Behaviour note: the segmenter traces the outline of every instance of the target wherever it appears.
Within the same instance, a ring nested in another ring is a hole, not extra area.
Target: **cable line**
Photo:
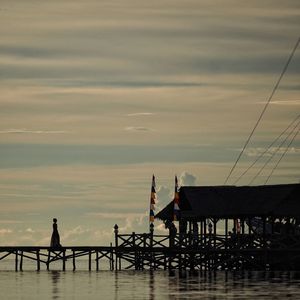
[[[242,150],[230,171],[224,183],[224,185],[226,184],[234,170],[244,151],[251,139],[254,133],[264,114],[270,102],[278,87],[281,80],[285,73],[296,50],[300,42],[300,38],[299,37],[286,63],[271,93],[255,125],[245,143]]]
[[[300,130],[300,128],[298,128],[298,129],[294,135],[292,139],[286,149],[282,154],[280,158],[275,166],[272,170],[270,174],[264,184],[265,185],[266,185],[268,181],[277,167],[284,156],[287,152],[289,148],[298,134]]]
[[[239,180],[257,163],[260,158],[262,158],[264,154],[266,154],[271,148],[285,133],[296,121],[300,116],[299,114],[288,126],[271,144],[263,151],[249,167],[241,174],[233,184],[236,185]]]
[[[273,158],[285,143],[292,135],[294,133],[300,122],[299,120],[292,130],[285,138],[280,144],[275,151],[274,150],[272,154],[269,158],[264,164],[257,174],[256,174],[250,182],[249,185],[251,185],[255,179],[259,176],[266,166]]]

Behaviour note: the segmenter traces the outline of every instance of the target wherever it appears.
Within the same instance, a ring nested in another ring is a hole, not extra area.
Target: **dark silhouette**
[[[57,219],[55,218],[53,218],[53,234],[52,232],[50,247],[57,248],[61,247],[60,240],[60,238],[57,227]]]

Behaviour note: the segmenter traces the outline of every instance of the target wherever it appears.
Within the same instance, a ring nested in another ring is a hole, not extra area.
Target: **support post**
[[[64,248],[63,253],[63,271],[65,271],[66,267],[66,261],[65,254],[66,250]]]
[[[245,233],[245,220],[243,219],[240,220],[241,224],[241,231],[244,236]]]
[[[48,249],[48,253],[47,266],[47,270],[49,271],[50,257],[50,253],[51,253],[50,249]]]
[[[203,241],[203,222],[201,218],[200,225],[200,244],[202,247]]]
[[[228,249],[228,218],[226,218],[225,221],[225,249]]]
[[[113,270],[114,270],[114,261],[113,250],[112,243],[110,243],[111,250],[110,253],[110,269]],[[116,269],[117,267],[117,260],[116,262]]]
[[[89,250],[89,255],[88,253],[89,261],[88,265],[89,271],[91,271],[91,258],[92,254],[91,256],[91,250]]]
[[[76,269],[75,255],[75,251],[73,248],[72,253],[73,251],[72,255],[73,253],[73,258],[72,256],[73,260],[72,258],[73,262],[73,271],[77,270]]]
[[[37,271],[40,271],[40,252],[39,248],[36,252],[37,264]]]
[[[15,271],[18,271],[18,250],[16,250],[15,257]]]
[[[114,227],[115,239],[115,254],[116,268],[117,270],[118,254],[118,226],[116,223]],[[111,255],[113,258],[113,253],[111,249]],[[111,269],[112,271],[112,266]],[[119,259],[121,259],[120,257]]]
[[[21,254],[20,263],[20,271],[23,271],[23,251],[21,251],[20,256]]]
[[[154,225],[152,222],[150,225],[150,250],[151,248],[150,257],[150,268],[152,271],[153,267],[153,250],[152,252],[153,244],[153,237],[154,229]]]
[[[96,271],[99,271],[99,253],[96,249]]]
[[[217,228],[217,220],[215,217],[213,220],[213,228],[214,234],[213,232],[214,236],[214,249],[216,249],[216,242]]]

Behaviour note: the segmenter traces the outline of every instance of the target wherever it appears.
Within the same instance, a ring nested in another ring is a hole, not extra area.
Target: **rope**
[[[277,148],[272,154],[259,171],[253,178],[249,184],[250,185],[252,184],[254,180],[258,177],[266,166],[273,158],[285,143],[295,131],[298,126],[300,122],[299,120],[292,130],[285,138]]]
[[[226,184],[234,170],[240,159],[244,151],[251,139],[263,116],[270,102],[278,87],[281,80],[285,73],[296,50],[300,42],[300,38],[299,37],[286,63],[271,93],[256,123],[245,143],[242,150],[230,171],[224,183],[224,185]]]
[[[298,128],[298,129],[294,135],[292,139],[286,149],[282,154],[280,158],[275,166],[272,170],[270,174],[264,184],[266,185],[268,181],[277,167],[284,156],[288,150],[291,145],[298,134],[300,130],[300,128]]]
[[[285,133],[295,122],[300,116],[299,114],[288,126],[271,144],[263,151],[249,167],[240,175],[234,183],[235,186],[239,180],[260,160],[260,158],[262,158],[271,148]]]

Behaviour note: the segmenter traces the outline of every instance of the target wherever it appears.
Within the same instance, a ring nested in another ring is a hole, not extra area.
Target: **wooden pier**
[[[87,246],[65,247],[56,248],[32,246],[7,246],[5,247],[0,247],[0,264],[3,259],[14,256],[15,265],[15,271],[23,271],[24,260],[36,261],[36,270],[40,272],[42,264],[46,270],[50,270],[51,264],[52,263],[60,261],[62,264],[61,269],[65,272],[67,260],[72,262],[71,270],[76,271],[76,259],[80,258],[87,257],[87,268],[90,272],[94,261],[94,270],[100,270],[100,261],[106,259],[109,263],[109,269],[114,270],[114,261],[113,254],[115,249],[111,246]]]
[[[117,224],[115,228],[115,246],[97,246],[63,247],[56,249],[49,247],[32,247],[28,246],[10,247],[0,247],[0,270],[2,260],[9,257],[13,259],[15,271],[23,271],[26,267],[25,259],[36,262],[36,270],[51,270],[51,264],[61,262],[61,270],[76,270],[76,261],[80,258],[85,258],[86,271],[105,269],[101,266],[108,263],[109,270],[169,270],[190,271],[235,270],[300,270],[300,235],[262,235],[251,233],[240,233],[233,237],[215,234],[203,233],[197,236],[190,234],[156,235],[152,232],[140,234],[134,232],[130,234],[119,234]]]
[[[14,256],[14,269],[17,271],[25,269],[24,260],[33,260],[36,264],[36,270],[46,269],[50,270],[53,263],[60,262],[62,271],[71,269],[76,271],[76,259],[85,258],[87,265],[87,270],[100,270],[103,261],[108,262],[110,270],[132,269],[137,270],[187,270],[192,272],[211,270],[300,270],[300,184],[284,185],[249,187],[220,186],[214,187],[182,187],[179,194],[180,200],[180,219],[176,227],[173,220],[174,210],[174,203],[170,202],[165,208],[156,215],[156,219],[162,220],[168,230],[168,234],[158,235],[154,233],[154,226],[151,222],[149,232],[124,234],[119,232],[118,224],[114,226],[114,243],[109,246],[63,247],[58,248],[44,247],[0,247],[0,270],[2,260]]]

